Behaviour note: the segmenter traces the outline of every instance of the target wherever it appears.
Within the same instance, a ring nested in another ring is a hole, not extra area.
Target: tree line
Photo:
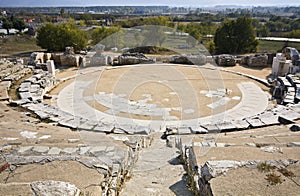
[[[126,27],[128,28],[136,26],[147,25],[155,25],[171,27],[180,31],[185,32],[192,36],[195,40],[187,40],[187,42],[196,42],[194,41],[202,42],[203,36],[209,34],[214,35],[214,38],[206,45],[211,53],[216,54],[226,53],[233,54],[255,52],[257,48],[258,42],[255,38],[259,35],[268,36],[269,32],[267,29],[254,19],[243,16],[236,19],[225,19],[221,24],[216,24],[212,22],[190,23],[182,23],[171,21],[172,18],[160,16],[159,17],[137,18],[130,20],[126,20],[113,24],[116,26],[106,27],[99,27],[95,28],[90,31],[86,31],[80,30],[79,26],[75,24],[74,20],[68,23],[59,24],[47,23],[38,29],[37,44],[43,48],[52,51],[63,51],[66,46],[72,46],[78,51],[86,48],[89,43],[93,45],[97,44],[102,40]],[[288,35],[294,37],[298,37],[300,33],[300,30],[294,30]],[[160,45],[164,41],[163,37],[158,44]],[[153,33],[149,33],[148,38],[152,37]],[[122,42],[122,40],[113,40],[116,42]],[[188,43],[189,45],[193,45],[193,43]]]
[[[15,28],[16,29],[20,32],[22,32],[26,27],[26,26],[23,20],[22,20],[18,18],[15,18],[13,15],[9,17],[3,17],[2,20],[2,28],[6,29],[7,31],[8,36],[9,34],[9,29]]]

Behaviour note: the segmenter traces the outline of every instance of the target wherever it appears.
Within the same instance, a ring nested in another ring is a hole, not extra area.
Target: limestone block
[[[73,184],[67,182],[55,181],[49,180],[51,181],[41,181],[33,182],[30,184],[32,189],[34,193],[34,195],[54,195],[75,196],[79,196],[80,194],[80,190]]]

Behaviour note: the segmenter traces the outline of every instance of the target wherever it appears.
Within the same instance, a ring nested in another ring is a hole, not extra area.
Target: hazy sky
[[[244,5],[248,6],[251,5],[255,6],[262,5],[293,5],[300,6],[300,0],[291,0],[287,1],[281,0],[271,0],[267,1],[259,0],[234,0],[236,1],[228,0],[149,0],[91,0],[0,0],[0,7],[8,6],[12,7],[31,6],[73,6],[86,6],[109,5],[156,5],[179,6],[187,6],[198,7],[220,5]]]

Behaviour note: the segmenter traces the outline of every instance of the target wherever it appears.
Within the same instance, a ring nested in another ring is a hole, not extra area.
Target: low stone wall
[[[243,57],[241,61],[243,62],[241,63],[249,66],[252,67],[264,67],[268,66],[269,58],[267,54],[260,54],[258,55],[252,55]]]
[[[30,65],[37,66],[40,64],[47,64],[45,63],[49,60],[53,60],[56,65],[64,66],[79,67],[83,61],[84,57],[80,55],[72,54],[54,53],[50,53],[36,52],[32,53],[32,54],[28,63]]]
[[[119,56],[118,55],[117,61],[117,65],[130,65],[134,64],[149,63],[154,63],[155,61],[155,59],[149,58],[144,55],[140,53],[125,53],[127,54],[123,54]]]

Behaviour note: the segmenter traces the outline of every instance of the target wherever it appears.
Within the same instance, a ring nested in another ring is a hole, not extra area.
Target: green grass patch
[[[289,43],[277,41],[271,41],[259,40],[259,43],[257,52],[260,53],[274,53],[281,52],[283,48],[287,46],[297,48],[295,49],[300,50],[300,43],[293,43],[289,42]]]

